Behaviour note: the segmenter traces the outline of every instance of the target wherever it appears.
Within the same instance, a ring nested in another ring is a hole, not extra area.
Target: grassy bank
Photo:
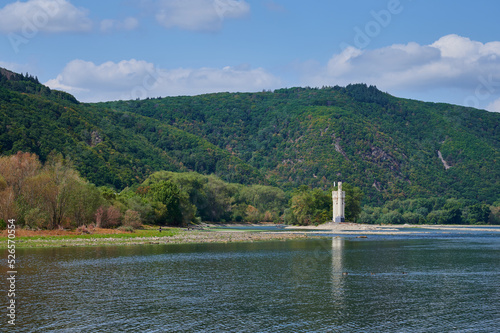
[[[90,234],[81,234],[74,231],[49,230],[41,231],[35,231],[17,230],[15,240],[16,248],[58,247],[79,246],[102,246],[125,245],[154,244],[210,243],[248,242],[274,240],[282,240],[302,238],[306,235],[293,233],[273,233],[249,231],[241,232],[234,232],[215,230],[210,228],[203,230],[191,230],[176,228],[162,228],[161,232],[156,228],[147,228],[142,230],[136,230],[133,232],[127,232],[118,230],[102,229],[96,229]],[[8,244],[7,231],[3,231],[0,238],[0,249],[6,249]]]
[[[48,247],[81,246],[110,245],[114,245],[136,243],[147,243],[152,240],[157,239],[166,239],[174,236],[180,233],[182,229],[176,228],[163,228],[161,232],[156,228],[148,228],[141,230],[136,230],[132,232],[110,229],[95,229],[91,234],[82,234],[75,231],[53,230],[30,231],[26,230],[16,230],[16,236],[14,240],[17,248]],[[8,240],[6,231],[2,231],[0,238],[0,249],[7,249]]]

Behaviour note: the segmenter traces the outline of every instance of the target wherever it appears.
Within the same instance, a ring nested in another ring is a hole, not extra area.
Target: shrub
[[[396,211],[392,211],[388,213],[381,216],[380,219],[379,219],[382,224],[403,224],[404,222],[403,216],[398,212]]]
[[[82,226],[79,226],[76,230],[78,233],[83,234],[89,234],[91,233],[89,229],[84,225],[80,225]]]
[[[405,223],[412,224],[416,224],[423,223],[424,218],[423,217],[422,215],[416,213],[410,212],[405,212],[402,216]]]
[[[46,212],[42,211],[40,208],[36,207],[29,210],[24,217],[24,221],[26,226],[30,226],[29,227],[34,230],[37,229],[47,229],[49,225],[49,217],[48,217]]]
[[[125,212],[123,223],[124,228],[125,227],[129,227],[133,229],[137,229],[142,228],[141,217],[140,219],[140,214],[136,211],[130,209]]]
[[[135,231],[133,227],[129,226],[121,226],[117,229],[120,230],[133,233]]]
[[[119,226],[121,221],[121,214],[118,208],[112,206],[106,207],[100,206],[96,213],[96,226],[100,228],[114,228]]]

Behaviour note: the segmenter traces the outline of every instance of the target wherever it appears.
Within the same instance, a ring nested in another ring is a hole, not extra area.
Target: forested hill
[[[397,98],[362,84],[318,89],[295,88],[256,93],[223,93],[194,96],[87,104],[30,91],[12,88],[12,79],[0,78],[0,109],[2,120],[0,131],[0,152],[8,155],[19,150],[36,152],[43,160],[52,149],[72,157],[83,176],[100,185],[104,183],[120,188],[142,180],[150,173],[157,170],[185,171],[191,170],[206,174],[213,173],[230,182],[272,184],[289,191],[305,183],[314,188],[330,189],[334,182],[341,180],[362,188],[367,202],[381,202],[388,199],[439,196],[474,199],[490,203],[499,199],[500,177],[500,114],[446,104],[427,103]],[[21,80],[38,86],[30,77],[23,76]]]
[[[420,196],[444,196],[494,201],[499,198],[500,178],[500,114],[445,104],[427,103],[393,97],[372,87],[358,84],[341,87],[332,87],[320,89],[296,88],[257,93],[228,93],[98,104],[119,111],[126,111],[150,117],[196,135],[227,151],[260,170],[269,180],[285,189],[291,189],[302,184],[327,189],[336,181],[343,180],[363,189],[369,201]]]
[[[43,163],[51,152],[61,153],[70,158],[81,175],[97,185],[109,185],[119,190],[131,185],[140,183],[155,171],[163,170],[172,171],[183,171],[196,170],[202,173],[216,173],[234,182],[247,183],[259,183],[263,178],[262,174],[255,168],[243,162],[239,158],[199,137],[160,121],[124,111],[117,111],[104,107],[90,104],[78,103],[74,97],[66,93],[53,90],[38,83],[36,78],[27,75],[13,74],[7,75],[4,69],[0,73],[0,155],[14,154],[19,151],[32,152],[38,154]]]

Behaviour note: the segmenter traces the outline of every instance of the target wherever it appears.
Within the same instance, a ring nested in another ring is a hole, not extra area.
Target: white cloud
[[[438,89],[459,89],[464,97],[464,104],[477,107],[481,106],[496,96],[500,98],[500,42],[483,43],[456,35],[448,35],[429,45],[420,45],[416,43],[410,43],[405,45],[397,44],[373,50],[359,49],[352,47],[348,47],[331,58],[325,67],[310,75],[306,74],[304,79],[305,84],[318,86],[327,85],[343,85],[360,82],[377,85],[380,89],[392,92],[413,91],[432,91]]]
[[[111,19],[106,19],[101,21],[100,28],[101,31],[106,33],[116,31],[130,31],[136,29],[139,25],[139,23],[137,19],[132,17],[128,17],[122,21]]]
[[[246,66],[239,67],[209,68],[190,69],[182,68],[168,70],[158,68],[149,62],[132,59],[122,61],[118,63],[108,62],[98,65],[91,62],[80,60],[74,60],[67,64],[60,75],[46,83],[49,87],[66,91],[73,94],[81,101],[92,102],[114,100],[124,100],[150,97],[184,95],[193,95],[214,92],[258,91],[264,89],[276,88],[280,86],[280,80],[268,73],[262,68],[252,69]]]
[[[494,112],[500,112],[500,98],[490,103],[486,108],[486,110]]]
[[[7,5],[0,9],[0,32],[9,33],[23,33],[27,37],[40,31],[53,33],[75,31],[88,31],[92,29],[92,22],[88,17],[88,11],[84,9],[73,6],[69,1],[63,0],[30,0],[26,2],[21,2],[17,1]]]
[[[24,73],[28,72],[32,74],[33,72],[33,68],[31,65],[8,62],[0,61],[0,67],[16,73]]]
[[[156,19],[158,23],[167,28],[172,28],[176,27],[184,30],[199,31],[216,31],[221,29],[223,21],[228,18],[239,18],[247,15],[250,11],[250,6],[247,2],[242,0],[238,1],[234,0],[162,0],[158,2],[158,10],[156,14]]]

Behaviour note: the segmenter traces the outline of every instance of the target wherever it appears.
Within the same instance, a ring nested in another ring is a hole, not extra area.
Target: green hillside
[[[118,189],[141,182],[154,171],[164,170],[175,171],[185,171],[194,170],[205,174],[216,173],[235,182],[248,183],[257,183],[263,178],[257,169],[242,162],[239,158],[199,137],[160,121],[128,112],[116,111],[95,105],[79,103],[72,96],[62,92],[54,91],[37,83],[33,78],[16,74],[7,75],[4,69],[0,74],[0,155],[9,155],[21,151],[37,153],[43,162],[52,151],[60,152],[72,159],[76,167],[84,177],[97,185],[110,185]]]
[[[500,170],[497,163],[500,159],[500,114],[445,104],[427,103],[397,98],[381,92],[374,87],[358,84],[345,87],[329,87],[320,89],[294,88],[258,93],[226,93],[197,96],[102,103],[99,107],[139,114],[156,119],[198,136],[231,153],[258,169],[273,183],[287,190],[306,184],[316,188],[330,189],[334,182],[341,180],[362,188],[368,202],[377,203],[388,199],[439,196],[474,199],[491,203],[499,198]],[[439,153],[448,166],[447,170],[440,158]]]
[[[427,103],[397,98],[362,84],[340,87],[279,89],[272,92],[250,93],[225,93],[91,104],[79,103],[70,95],[41,86],[36,78],[1,70],[0,75],[0,154],[13,154],[20,150],[37,153],[43,161],[53,149],[69,156],[82,175],[97,185],[111,185],[118,189],[141,182],[154,171],[194,171],[204,174],[215,174],[229,182],[276,185],[288,192],[304,184],[314,188],[329,189],[340,180],[361,188],[366,202],[377,204],[388,200],[437,196],[472,199],[490,203],[500,199],[500,167],[500,114],[446,104]]]

